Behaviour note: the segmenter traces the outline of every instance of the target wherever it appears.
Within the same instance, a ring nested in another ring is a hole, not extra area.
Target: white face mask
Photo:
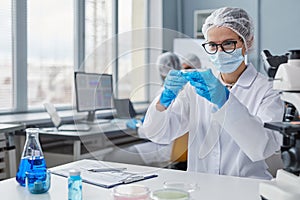
[[[231,73],[237,70],[237,69],[241,64],[244,60],[244,56],[242,54],[242,48],[239,48],[234,51],[234,52],[229,54],[223,51],[219,51],[215,54],[209,55],[211,61],[218,70],[219,71],[222,73]]]

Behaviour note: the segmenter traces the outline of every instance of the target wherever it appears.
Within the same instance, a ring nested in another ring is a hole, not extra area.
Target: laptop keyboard
[[[63,131],[88,131],[92,128],[89,125],[85,124],[63,124],[65,125],[61,125],[58,129],[58,130]]]

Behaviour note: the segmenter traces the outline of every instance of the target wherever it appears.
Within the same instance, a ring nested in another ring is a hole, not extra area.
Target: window
[[[112,46],[113,42],[112,33],[112,0],[86,0],[85,7],[85,58],[84,67],[86,72],[103,73],[112,73]]]
[[[1,0],[0,5],[0,42],[1,46],[0,53],[0,113],[15,112],[22,112],[43,110],[43,102],[53,103],[58,109],[72,107],[74,95],[72,94],[74,86],[74,70],[89,72],[113,74],[114,83],[114,90],[119,98],[130,98],[134,101],[147,101],[147,92],[145,88],[147,75],[146,64],[146,17],[148,0],[63,0],[32,0],[28,1],[8,0]],[[83,65],[78,67],[83,58]]]
[[[145,80],[146,66],[145,60],[146,52],[146,31],[145,27],[147,26],[146,21],[146,0],[119,0],[118,3],[118,72],[118,79],[116,88],[118,89],[118,98],[129,98],[133,101],[146,101],[146,91],[145,86],[146,78]]]
[[[13,84],[12,71],[13,67],[12,46],[12,18],[11,20],[12,13],[12,9],[11,0],[2,0],[0,3],[0,42],[1,46],[0,51],[0,86],[1,84],[0,91],[0,110],[9,110],[13,109]]]
[[[74,9],[73,0],[42,0],[30,0],[27,5],[28,21],[28,89],[28,105],[29,109],[37,108],[42,106],[44,102],[48,102],[53,103],[59,106],[71,105],[72,101],[72,89],[74,82],[73,76],[74,70],[74,61],[73,56],[74,50],[73,46],[74,40],[74,30],[73,26],[74,22]]]
[[[114,73],[114,79],[117,79],[114,88],[118,98],[129,98],[134,101],[146,101],[146,89],[144,88],[145,82],[145,54],[146,52],[144,47],[146,43],[145,35],[146,19],[146,0],[119,0],[117,8],[118,16],[117,20],[118,32],[117,37],[112,34],[113,21],[112,4],[113,1],[109,0],[86,0],[85,19],[85,52],[84,71],[98,73]],[[117,45],[118,43],[117,59],[114,58],[113,50],[115,41],[118,38]],[[115,62],[118,62],[116,72],[113,69]]]

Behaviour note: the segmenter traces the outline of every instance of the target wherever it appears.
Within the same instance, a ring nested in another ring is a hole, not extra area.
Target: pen
[[[129,177],[123,180],[122,183],[126,183],[124,184],[129,183],[130,183],[142,180],[144,179],[144,176],[137,176],[139,175],[135,176]]]
[[[122,180],[122,184],[123,183],[125,184],[134,182],[142,180],[150,179],[159,176],[156,174],[152,174],[150,175],[144,175],[146,176],[139,175],[131,176],[126,178]]]
[[[120,172],[126,170],[126,168],[99,168],[97,169],[88,169],[88,171],[95,172]]]

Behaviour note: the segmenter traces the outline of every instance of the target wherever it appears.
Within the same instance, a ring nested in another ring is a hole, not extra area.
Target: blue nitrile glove
[[[229,91],[212,73],[211,69],[204,71],[198,71],[188,72],[184,73],[185,78],[190,81],[190,84],[195,87],[196,93],[205,98],[211,102],[215,104],[220,108],[225,104],[229,97]]]
[[[145,119],[145,116],[144,116],[140,118],[141,123],[143,123]]]
[[[167,108],[176,97],[177,96],[179,92],[188,81],[183,76],[181,71],[177,70],[171,70],[168,74],[164,82],[164,89],[161,95],[160,100],[160,104]]]
[[[126,121],[126,126],[131,129],[135,129],[134,130],[141,126],[142,125],[142,121],[138,119],[134,118],[131,118],[133,119],[128,119],[130,120]]]

